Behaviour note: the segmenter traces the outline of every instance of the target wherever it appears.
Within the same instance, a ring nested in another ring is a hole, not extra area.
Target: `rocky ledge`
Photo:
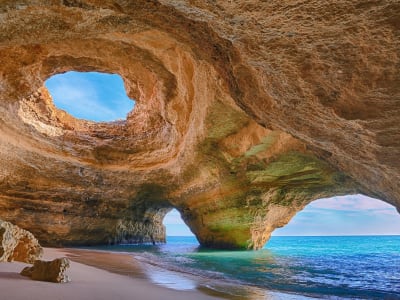
[[[400,49],[400,4],[395,1],[272,1],[173,1],[24,0],[0,2],[0,217],[30,230],[45,245],[69,245],[129,242],[164,242],[166,233],[161,221],[169,210],[176,207],[201,244],[212,247],[258,249],[263,246],[275,228],[283,226],[308,203],[321,197],[359,193],[378,198],[400,208],[400,80],[399,71]],[[43,84],[50,76],[70,70],[118,73],[123,77],[128,95],[137,102],[126,121],[95,123],[76,119],[55,107]]]

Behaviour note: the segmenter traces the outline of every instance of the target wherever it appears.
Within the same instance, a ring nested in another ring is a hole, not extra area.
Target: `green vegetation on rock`
[[[278,133],[273,131],[272,133],[263,138],[263,139],[261,143],[250,148],[244,155],[246,157],[248,157],[256,155],[261,152],[268,150],[269,147],[276,141],[278,137]]]
[[[304,184],[307,186],[314,184],[330,184],[334,181],[333,176],[335,172],[327,165],[313,156],[293,151],[293,152],[286,153],[280,156],[274,161],[268,164],[264,170],[249,171],[246,173],[249,180],[253,183],[268,183],[276,185],[291,185]]]
[[[236,132],[240,129],[244,127],[249,120],[247,116],[243,113],[228,106],[220,101],[216,101],[212,107],[210,108],[209,113],[206,119],[206,123],[208,128],[208,138],[215,139],[221,139],[226,137]]]

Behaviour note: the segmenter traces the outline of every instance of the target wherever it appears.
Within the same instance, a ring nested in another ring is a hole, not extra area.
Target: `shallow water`
[[[261,251],[220,251],[200,248],[194,237],[168,237],[165,245],[147,246],[130,245],[101,247],[102,250],[130,252],[138,261],[151,265],[147,276],[155,283],[177,289],[192,289],[202,287],[246,299],[274,299],[274,291],[289,293],[285,299],[291,299],[290,294],[302,295],[312,297],[322,297],[331,299],[346,298],[375,299],[400,299],[400,236],[344,236],[340,237],[272,237],[269,243]],[[179,272],[200,276],[203,283],[189,277],[181,276]],[[165,270],[175,271],[179,273],[167,272]]]

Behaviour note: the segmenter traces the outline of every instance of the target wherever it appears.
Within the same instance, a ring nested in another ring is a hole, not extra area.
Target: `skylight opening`
[[[72,71],[55,75],[46,80],[45,85],[51,94],[56,107],[65,111],[76,118],[97,122],[108,122],[121,120],[125,120],[129,112],[134,108],[135,102],[127,96],[123,81],[120,75],[95,72],[79,72]]]

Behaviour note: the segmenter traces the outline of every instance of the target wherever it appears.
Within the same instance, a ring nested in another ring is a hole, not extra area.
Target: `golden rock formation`
[[[400,208],[400,69],[400,3],[396,1],[289,1],[123,0],[22,0],[17,2],[5,0],[0,6],[0,217],[30,230],[45,245],[67,245],[127,242],[162,242],[166,238],[162,218],[174,206],[202,244],[213,247],[258,249],[266,242],[274,229],[283,226],[308,203],[321,197],[358,193],[377,197]],[[76,119],[55,107],[43,83],[49,76],[70,70],[116,73],[122,76],[129,96],[137,102],[126,121],[96,123]]]
[[[29,232],[20,228],[17,226],[5,221],[0,220],[0,262],[8,262],[17,261],[29,263],[32,263],[43,255],[43,249],[39,244],[36,238]]]
[[[67,269],[71,266],[68,258],[63,258],[58,258],[51,261],[46,261],[36,260],[33,266],[29,267],[25,267],[21,272],[21,275],[29,277],[34,280],[40,281],[44,281],[58,283],[67,283],[71,281],[68,275],[65,274]]]

